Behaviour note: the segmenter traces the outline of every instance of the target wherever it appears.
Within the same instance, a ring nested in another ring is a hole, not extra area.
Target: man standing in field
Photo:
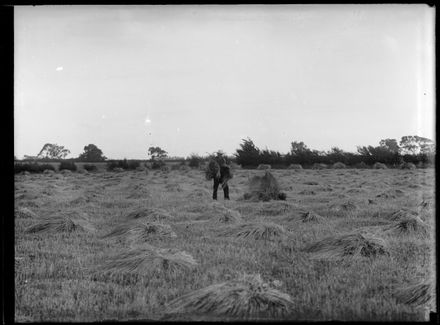
[[[219,185],[221,184],[223,189],[224,195],[225,200],[229,200],[229,190],[228,181],[233,177],[230,170],[230,166],[227,165],[225,160],[222,156],[218,161],[212,160],[209,163],[206,175],[208,180],[212,178],[214,179],[213,194],[213,199],[217,201],[217,193]]]

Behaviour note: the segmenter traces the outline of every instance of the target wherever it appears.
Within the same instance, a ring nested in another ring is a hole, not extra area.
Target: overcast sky
[[[147,158],[148,146],[160,146],[172,156],[187,156],[192,153],[204,155],[220,149],[229,154],[234,153],[244,138],[250,137],[259,148],[288,152],[292,141],[302,141],[311,149],[327,150],[335,146],[355,153],[357,145],[376,145],[383,138],[399,139],[405,135],[418,135],[434,139],[435,72],[434,61],[434,9],[424,5],[346,5],[170,6],[15,6],[15,155],[20,159],[24,154],[36,156],[45,143],[57,143],[70,149],[72,157],[77,157],[89,143],[96,144],[108,158]]]

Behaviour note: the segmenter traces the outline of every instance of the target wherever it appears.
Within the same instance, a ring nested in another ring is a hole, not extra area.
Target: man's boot
[[[229,187],[227,186],[225,186],[223,190],[224,190],[224,196],[225,200],[230,200],[229,195]]]

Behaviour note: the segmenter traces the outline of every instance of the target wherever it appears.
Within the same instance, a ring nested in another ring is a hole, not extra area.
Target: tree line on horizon
[[[191,167],[197,167],[202,162],[219,155],[227,157],[229,161],[247,168],[252,168],[262,164],[268,164],[275,168],[282,168],[294,164],[300,164],[304,166],[309,166],[316,163],[331,164],[338,162],[351,166],[362,163],[369,165],[379,162],[389,165],[398,165],[404,162],[430,164],[434,163],[436,147],[432,139],[416,136],[403,136],[399,142],[395,139],[384,139],[379,141],[379,146],[357,146],[357,152],[347,152],[337,147],[333,147],[328,151],[320,151],[309,148],[304,142],[300,141],[291,142],[290,151],[284,154],[267,148],[262,150],[256,146],[251,138],[244,139],[232,157],[228,157],[222,150],[203,156],[192,154],[188,157],[177,159],[170,159],[167,152],[159,147],[148,147],[149,160],[157,169],[164,165],[164,160],[186,160]],[[76,158],[65,159],[71,150],[57,144],[46,143],[40,151],[37,156],[24,156],[24,161],[37,161],[48,162],[68,160],[75,162],[109,162],[118,160],[108,160],[100,149],[94,144],[90,144],[84,147],[84,151]]]
[[[291,142],[291,147],[289,152],[285,154],[272,150],[267,149],[260,150],[250,138],[243,139],[239,149],[236,150],[236,163],[241,165],[250,167],[262,164],[269,164],[274,167],[280,166],[288,166],[292,164],[299,164],[307,166],[317,163],[330,164],[340,162],[346,165],[351,166],[362,163],[372,165],[377,162],[392,165],[398,165],[404,162],[419,163],[433,163],[435,158],[435,145],[433,141],[427,138],[416,136],[403,136],[399,142],[395,139],[384,139],[379,141],[379,146],[357,146],[357,153],[347,152],[337,147],[333,147],[328,151],[320,151],[308,148],[306,144],[297,141]]]

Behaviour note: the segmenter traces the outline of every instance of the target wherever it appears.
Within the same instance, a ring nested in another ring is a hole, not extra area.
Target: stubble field
[[[434,310],[435,262],[434,169],[402,170],[345,169],[341,170],[272,170],[273,174],[288,197],[286,201],[252,202],[241,199],[247,190],[249,176],[265,174],[258,170],[236,170],[230,184],[230,201],[225,201],[220,187],[217,201],[212,201],[212,182],[206,181],[202,170],[141,171],[15,175],[15,321],[83,321],[148,319],[155,320],[223,320],[246,319],[339,320],[426,320],[428,310]],[[255,287],[233,291],[244,278],[258,286],[258,293],[249,293]]]

